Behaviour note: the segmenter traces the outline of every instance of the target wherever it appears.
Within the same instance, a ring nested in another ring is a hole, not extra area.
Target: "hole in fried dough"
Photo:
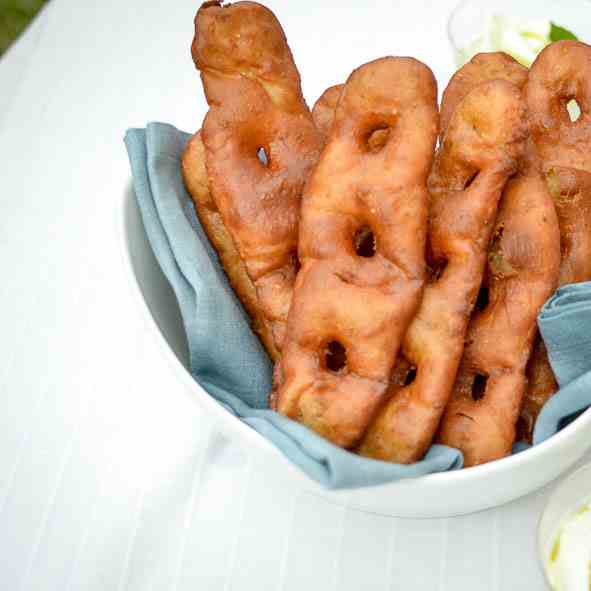
[[[402,354],[397,357],[397,359],[393,369],[390,381],[391,384],[400,387],[404,385],[408,373],[412,370],[413,366]]]
[[[269,165],[269,158],[267,152],[264,147],[259,147],[257,150],[257,156],[259,160],[263,166],[268,167]]]
[[[445,261],[438,262],[428,269],[429,273],[428,276],[430,282],[435,282],[439,280],[442,276],[447,266],[447,260],[443,260]]]
[[[472,184],[478,175],[478,172],[480,171],[475,171],[475,172],[471,174],[467,180],[464,185],[464,190],[468,189]]]
[[[363,226],[356,231],[353,239],[355,252],[359,257],[370,258],[374,256],[376,251],[376,242],[374,234],[368,226]]]
[[[292,260],[295,273],[297,274],[300,270],[301,266],[299,259],[298,254],[295,250],[291,255]]]
[[[579,103],[573,98],[567,102],[566,107],[569,117],[572,123],[577,122],[581,115],[581,109]]]
[[[404,386],[408,386],[414,382],[416,378],[417,372],[417,371],[416,367],[412,366],[411,366],[408,371],[405,377],[403,384]]]
[[[482,286],[479,291],[475,304],[475,310],[480,311],[484,310],[488,306],[489,300],[489,287]]]
[[[391,129],[388,125],[383,125],[373,129],[367,134],[366,139],[366,144],[368,151],[372,153],[376,153],[380,151],[386,144],[389,138]]]
[[[472,398],[475,402],[483,398],[486,390],[487,381],[489,377],[481,374],[476,374],[474,380],[472,387]]]
[[[335,372],[340,372],[346,367],[347,361],[346,349],[342,344],[337,341],[332,341],[328,343],[325,354],[325,365],[328,370]]]

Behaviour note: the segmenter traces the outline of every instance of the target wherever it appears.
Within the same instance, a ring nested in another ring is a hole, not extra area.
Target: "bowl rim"
[[[133,307],[138,309],[148,332],[156,336],[154,340],[169,365],[192,395],[198,394],[198,403],[205,407],[221,422],[229,429],[240,434],[260,448],[281,458],[284,466],[295,470],[313,482],[300,468],[290,462],[275,446],[256,431],[231,414],[219,403],[194,379],[175,354],[163,335],[146,302],[134,270],[128,245],[127,216],[127,199],[136,199],[132,180],[130,180],[117,213],[117,231],[124,274],[128,277],[127,282],[130,296],[140,304]],[[537,460],[546,454],[546,450],[561,446],[576,432],[591,426],[591,406],[572,422],[548,439],[516,454],[478,466],[405,478],[396,481],[374,485],[367,488],[399,486],[416,481],[448,484],[454,482],[467,484],[479,479],[482,475],[494,473],[505,473]],[[337,493],[340,491],[322,488],[327,493]]]

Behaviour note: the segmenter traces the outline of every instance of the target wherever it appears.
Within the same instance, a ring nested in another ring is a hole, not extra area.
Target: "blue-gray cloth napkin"
[[[232,291],[216,255],[200,225],[181,178],[180,157],[190,136],[165,123],[151,123],[145,129],[129,129],[125,138],[132,171],[135,193],[150,244],[161,267],[176,294],[188,339],[191,373],[201,386],[230,412],[266,438],[306,474],[327,488],[338,489],[369,486],[430,473],[458,469],[463,466],[462,455],[457,450],[441,445],[433,445],[423,460],[411,465],[399,465],[363,458],[332,445],[303,426],[268,409],[267,398],[271,385],[271,364],[259,341],[250,329],[249,319]],[[577,404],[561,405],[563,392],[552,399],[552,407],[559,406],[562,412],[543,413],[544,423],[553,424],[555,433],[561,419],[587,405],[575,392],[568,400],[577,398]],[[554,335],[557,347],[548,342],[553,364],[560,377],[563,361],[557,362],[557,350],[561,348],[560,336]],[[543,332],[545,339],[553,329],[544,326]],[[558,422],[551,418],[560,415]]]
[[[546,440],[563,427],[569,424],[591,405],[591,281],[563,286],[546,302],[539,315],[538,320],[539,327],[548,352],[549,359],[560,388],[559,392],[546,403],[539,416],[534,429],[534,445]]]

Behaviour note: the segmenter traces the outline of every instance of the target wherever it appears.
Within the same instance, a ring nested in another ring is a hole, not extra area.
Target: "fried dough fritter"
[[[204,197],[202,170],[196,162],[200,154],[199,137],[189,142],[184,160],[184,176],[187,186],[192,193],[205,228],[218,251],[232,283],[254,320],[254,325],[271,356],[277,360],[281,350],[297,265],[297,240],[301,195],[307,179],[320,153],[322,140],[302,95],[299,75],[280,24],[270,10],[255,2],[243,2],[222,6],[221,2],[205,2],[195,16],[195,36],[192,46],[192,55],[201,76],[209,108],[200,133],[204,148],[209,200]]]
[[[549,45],[540,53],[531,67],[526,92],[530,116],[530,128],[540,167],[554,201],[560,228],[562,256],[559,285],[591,280],[591,149],[591,46],[577,41],[560,41]],[[519,423],[519,438],[531,442],[536,419],[544,404],[559,389],[551,368],[542,339],[538,335],[533,356],[528,368],[529,383]],[[567,110],[567,103],[574,98],[581,109],[580,117],[573,123]]]
[[[459,449],[463,452],[465,468],[505,457],[511,453],[516,433],[516,426],[527,384],[526,368],[537,332],[536,320],[539,310],[555,289],[558,278],[560,261],[560,238],[558,222],[554,206],[543,179],[538,175],[521,175],[509,182],[503,196],[489,252],[487,277],[488,301],[485,307],[474,314],[469,325],[464,352],[453,393],[440,426],[439,439],[442,443]]]
[[[456,374],[462,355],[468,322],[479,292],[485,267],[488,247],[500,198],[508,180],[516,171],[524,150],[526,136],[525,107],[518,87],[504,79],[480,83],[468,92],[455,109],[446,129],[429,178],[431,205],[428,241],[428,258],[432,271],[419,311],[411,323],[404,340],[403,355],[414,367],[414,380],[404,385],[392,384],[389,393],[390,398],[370,427],[359,448],[361,455],[399,463],[411,463],[422,458],[432,441],[453,388]]]
[[[296,283],[284,353],[276,377],[276,390],[271,399],[277,411],[308,426],[334,444],[350,449],[358,442],[383,399],[404,332],[419,304],[425,277],[424,259],[428,196],[425,182],[431,165],[438,126],[435,79],[427,67],[415,59],[387,57],[367,63],[353,72],[342,89],[327,145],[309,181],[303,200],[299,253],[302,265]]]

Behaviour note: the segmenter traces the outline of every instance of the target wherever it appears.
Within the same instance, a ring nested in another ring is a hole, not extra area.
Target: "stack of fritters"
[[[269,10],[251,1],[224,6],[208,1],[197,12],[192,52],[210,106],[201,129],[188,143],[183,160],[183,175],[203,226],[266,349],[276,363],[270,407],[307,426],[335,444],[370,457],[401,463],[419,461],[434,440],[459,448],[468,467],[508,455],[517,436],[529,440],[540,407],[557,388],[536,327],[537,313],[558,285],[591,279],[591,98],[591,47],[579,42],[557,42],[545,48],[529,71],[504,53],[479,54],[455,74],[444,93],[439,115],[435,79],[427,66],[411,58],[385,57],[357,67],[344,84],[328,88],[310,112],[303,98],[298,71],[279,22]],[[571,122],[565,104],[575,98],[583,113]]]

